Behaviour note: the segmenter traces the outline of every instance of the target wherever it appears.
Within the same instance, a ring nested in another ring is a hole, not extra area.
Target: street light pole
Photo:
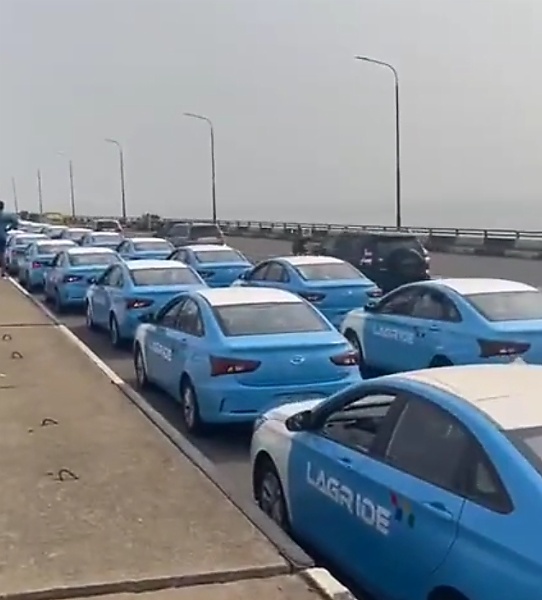
[[[400,113],[399,90],[399,80],[398,73],[395,67],[389,63],[364,56],[355,56],[356,59],[384,67],[391,71],[394,77],[395,101],[395,149],[396,155],[395,159],[396,165],[396,205],[395,210],[396,226],[399,230],[402,226],[401,178],[401,159],[400,136]]]
[[[38,199],[38,207],[40,216],[43,215],[43,202],[42,183],[41,170],[37,168],[37,177]]]
[[[210,131],[210,141],[211,163],[211,175],[212,197],[212,218],[214,224],[217,220],[217,210],[216,187],[216,171],[215,148],[215,144],[214,127],[212,122],[208,117],[193,113],[184,113],[184,116],[191,118],[202,120],[208,124]]]
[[[73,162],[71,158],[68,158],[68,168],[70,191],[70,203],[72,216],[75,220],[76,214],[75,194],[74,173]],[[61,151],[56,152],[58,155],[66,158],[66,154]]]
[[[11,182],[12,185],[13,199],[15,211],[18,215],[19,211],[18,196],[17,192],[16,183],[15,177],[12,177]]]
[[[106,138],[105,142],[115,145],[117,147],[119,154],[120,174],[121,196],[121,203],[122,217],[124,223],[127,218],[125,183],[124,153],[122,146],[118,141],[110,138]]]

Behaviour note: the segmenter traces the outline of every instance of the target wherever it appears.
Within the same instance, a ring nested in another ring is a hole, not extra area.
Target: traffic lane
[[[439,254],[431,253],[431,269],[434,275],[449,277],[477,277],[500,278],[520,281],[538,287],[542,286],[542,262],[534,260],[493,257],[483,257],[471,255]],[[287,241],[250,238],[230,237],[227,242],[245,254],[253,261],[263,260],[270,257],[291,254],[291,243]]]
[[[139,391],[150,404],[166,418],[181,434],[192,442],[220,471],[227,478],[234,490],[252,496],[249,456],[251,427],[239,427],[218,429],[206,438],[197,438],[187,433],[183,427],[179,404],[157,389]],[[86,326],[84,315],[74,310],[56,317],[67,327],[129,385],[136,388],[132,355],[129,349],[118,350],[112,347],[105,332],[89,330]],[[43,300],[43,296],[37,295],[38,299]]]

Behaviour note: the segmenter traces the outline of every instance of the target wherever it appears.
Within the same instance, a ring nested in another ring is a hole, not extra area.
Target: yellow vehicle
[[[55,225],[64,225],[66,220],[65,216],[60,213],[54,212],[48,212],[43,215],[46,222]]]

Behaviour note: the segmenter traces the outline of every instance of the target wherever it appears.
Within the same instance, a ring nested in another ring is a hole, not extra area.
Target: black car
[[[224,244],[224,235],[220,228],[217,224],[206,222],[172,221],[167,223],[157,232],[156,236],[167,239],[176,247],[193,244]]]
[[[359,232],[345,231],[336,233],[330,232],[323,241],[314,248],[317,253],[336,257],[346,261],[353,265],[374,282],[385,292],[409,282],[430,279],[429,265],[430,259],[427,251],[417,237],[413,234],[405,232]]]

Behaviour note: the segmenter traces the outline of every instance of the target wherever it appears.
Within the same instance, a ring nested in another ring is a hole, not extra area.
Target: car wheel
[[[265,459],[260,466],[257,474],[256,499],[259,507],[266,515],[285,531],[288,531],[289,525],[286,504],[282,485],[274,464],[270,459]]]
[[[138,343],[135,347],[134,358],[134,367],[136,378],[137,385],[139,389],[144,389],[148,387],[150,382],[149,381],[141,347],[140,347]]]
[[[205,427],[203,421],[201,420],[197,395],[193,385],[186,377],[181,383],[180,396],[181,401],[182,419],[187,431],[196,435],[203,434],[205,431]]]
[[[90,302],[87,302],[86,305],[85,319],[87,328],[90,330],[96,330],[96,325],[93,319],[92,312],[92,310]]]
[[[109,334],[110,340],[112,344],[115,348],[119,348],[123,346],[123,341],[120,334],[120,330],[119,325],[117,319],[115,315],[111,315],[109,323]]]
[[[364,377],[369,377],[369,370],[366,364],[361,344],[359,339],[356,333],[351,330],[347,330],[344,335],[354,349],[358,354],[359,358],[359,370],[363,378]]]
[[[55,310],[58,314],[62,314],[64,311],[64,305],[62,301],[61,295],[58,289],[56,289],[54,293],[54,306]]]

